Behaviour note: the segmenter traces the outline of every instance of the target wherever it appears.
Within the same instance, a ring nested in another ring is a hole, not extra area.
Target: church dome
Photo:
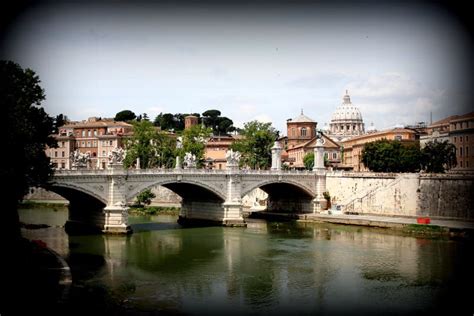
[[[350,97],[346,89],[346,93],[343,97],[343,100],[342,104],[338,106],[332,116],[330,126],[330,134],[337,136],[356,136],[361,135],[365,133],[363,120],[362,115],[358,107],[352,104]]]
[[[316,123],[316,122],[307,116],[303,114],[303,110],[301,110],[301,114],[297,117],[289,121],[291,123]]]
[[[342,104],[335,109],[337,110],[333,113],[331,121],[333,122],[337,121],[352,122],[362,122],[362,115],[358,107],[353,105],[351,102],[350,97],[347,93],[347,91],[346,90],[346,95],[344,95]]]

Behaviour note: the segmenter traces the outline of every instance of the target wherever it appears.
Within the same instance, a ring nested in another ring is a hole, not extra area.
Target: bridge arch
[[[91,198],[95,199],[105,205],[107,204],[107,200],[102,196],[93,191],[78,185],[73,184],[69,183],[50,183],[45,189],[53,192],[58,194],[62,196],[66,199],[72,201],[69,199],[75,199],[75,195],[79,194],[88,196]]]
[[[211,186],[208,185],[201,182],[189,180],[164,180],[158,181],[141,186],[138,187],[129,192],[127,196],[127,201],[134,199],[139,193],[145,190],[158,186],[162,186],[172,191],[178,195],[184,200],[205,201],[210,200],[223,202],[227,199],[224,194]]]
[[[272,212],[299,213],[310,213],[314,211],[314,205],[313,201],[316,197],[316,193],[310,190],[310,189],[303,185],[294,181],[288,180],[268,180],[259,183],[242,191],[242,198],[253,190],[259,188],[268,194],[266,210]]]
[[[271,179],[273,180],[268,180],[260,182],[252,186],[246,188],[242,192],[241,196],[242,198],[249,193],[255,189],[259,188],[268,193],[265,189],[270,190],[272,189],[272,186],[284,188],[290,188],[292,192],[295,190],[308,197],[314,198],[316,197],[316,193],[312,191],[302,184],[295,181],[289,180],[279,180]]]
[[[44,188],[60,195],[69,201],[69,218],[66,224],[65,228],[68,233],[73,234],[87,232],[99,232],[103,230],[105,222],[103,211],[106,206],[107,202],[105,198],[96,193],[81,186],[68,183],[54,183]]]

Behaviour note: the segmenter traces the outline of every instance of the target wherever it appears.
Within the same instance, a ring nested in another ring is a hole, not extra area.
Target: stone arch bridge
[[[204,220],[213,221],[226,226],[244,226],[245,222],[242,215],[242,197],[258,187],[268,194],[268,210],[276,211],[280,210],[307,213],[318,212],[325,202],[324,196],[326,177],[324,169],[312,171],[293,171],[271,170],[266,171],[246,170],[163,169],[125,170],[121,165],[105,170],[60,170],[56,171],[50,184],[47,189],[57,193],[69,200],[69,220],[66,227],[79,227],[99,229],[106,233],[126,233],[131,231],[128,222],[128,208],[126,203],[145,189],[160,185],[173,191],[182,197],[182,205],[180,215],[180,221]]]

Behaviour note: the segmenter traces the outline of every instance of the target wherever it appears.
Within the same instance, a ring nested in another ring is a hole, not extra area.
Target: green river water
[[[26,223],[52,225],[43,229],[23,229],[24,236],[31,239],[41,239],[64,258],[71,267],[73,282],[69,295],[68,308],[84,314],[155,315],[351,315],[357,314],[366,315],[433,315],[442,312],[451,315],[473,315],[473,274],[474,264],[472,243],[464,240],[416,238],[387,230],[339,225],[249,220],[246,228],[203,227],[183,228],[177,224],[174,216],[129,217],[134,233],[129,236],[92,235],[68,236],[62,227],[68,216],[67,209],[20,209],[20,219]]]

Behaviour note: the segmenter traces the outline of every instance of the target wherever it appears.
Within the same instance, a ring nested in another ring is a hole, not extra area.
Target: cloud
[[[164,107],[157,106],[147,107],[147,113],[149,117],[154,119],[159,113],[164,112]]]
[[[369,98],[387,98],[412,97],[417,95],[424,90],[421,84],[413,80],[404,74],[396,73],[385,73],[378,75],[374,75],[355,81],[349,83],[347,87],[351,95]]]
[[[414,80],[405,74],[391,72],[363,77],[348,83],[346,87],[349,91],[353,103],[360,108],[366,125],[373,121],[378,128],[384,128],[392,126],[396,124],[412,124],[421,121],[428,121],[431,112],[440,111],[442,108],[444,91],[429,88],[421,83]]]
[[[242,104],[238,106],[240,114],[241,113],[248,114],[254,114],[257,110],[257,106],[256,106],[252,104]]]
[[[301,76],[291,80],[287,82],[287,86],[291,88],[313,89],[321,89],[322,86],[326,87],[329,85],[334,86],[338,86],[345,83],[348,79],[348,75],[343,73],[337,72],[328,72],[324,73],[316,73],[309,75]]]
[[[258,114],[260,115],[255,116],[254,120],[256,120],[260,122],[267,123],[273,123],[274,120],[267,114]]]

